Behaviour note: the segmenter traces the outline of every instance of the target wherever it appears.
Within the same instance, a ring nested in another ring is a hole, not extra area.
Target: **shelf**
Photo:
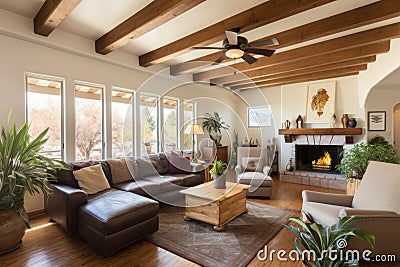
[[[353,138],[354,135],[361,135],[362,133],[362,128],[291,128],[289,129],[279,129],[279,135],[284,135],[286,144],[287,143],[292,143],[295,139],[294,137],[297,135],[341,135],[346,137],[346,144],[350,144],[354,143]]]

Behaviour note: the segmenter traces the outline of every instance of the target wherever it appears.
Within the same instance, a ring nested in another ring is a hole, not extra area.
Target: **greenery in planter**
[[[397,150],[382,137],[378,136],[373,139],[368,143],[363,143],[357,144],[351,149],[347,151],[343,151],[341,155],[343,157],[340,163],[335,168],[342,173],[348,181],[353,178],[358,179],[362,179],[365,172],[370,161],[375,161],[391,163],[400,164],[400,159]]]
[[[214,161],[213,166],[210,170],[210,174],[215,175],[220,175],[224,174],[225,171],[227,166],[226,163],[222,162],[221,160],[217,160],[217,157]]]
[[[301,218],[293,217],[289,218],[288,220],[297,224],[302,227],[302,231],[297,227],[290,225],[284,225],[290,230],[297,234],[300,240],[300,245],[297,236],[294,242],[297,251],[302,259],[304,264],[310,267],[329,267],[350,266],[354,266],[358,259],[346,259],[347,254],[343,252],[351,236],[367,241],[371,246],[373,248],[375,244],[375,237],[366,230],[357,228],[351,228],[351,225],[359,219],[357,216],[341,217],[337,223],[329,227],[325,227],[313,221],[310,217],[306,215],[309,222],[304,222]],[[350,252],[348,256],[353,256]],[[341,254],[345,257],[340,258]]]
[[[13,210],[23,218],[28,228],[30,221],[21,214],[20,209],[23,206],[25,193],[27,192],[32,195],[42,192],[46,197],[51,193],[51,189],[47,186],[47,182],[55,180],[57,170],[69,168],[64,162],[50,159],[38,153],[47,140],[46,136],[48,129],[45,130],[32,140],[29,135],[29,124],[24,124],[18,131],[15,125],[8,128],[2,127],[0,139],[0,213],[3,211]]]
[[[221,116],[216,112],[215,111],[213,116],[209,113],[204,114],[206,115],[202,124],[203,129],[205,129],[209,134],[213,131],[220,133],[221,133],[221,129],[229,129],[229,125],[228,125],[224,122],[221,121]]]

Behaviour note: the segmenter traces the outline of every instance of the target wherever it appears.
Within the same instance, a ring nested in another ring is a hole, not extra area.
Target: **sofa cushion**
[[[75,171],[73,173],[81,189],[85,191],[88,194],[94,194],[96,193],[111,188],[103,172],[102,168],[100,164],[98,164]]]
[[[174,190],[179,190],[179,187],[183,185],[183,181],[181,178],[170,176],[160,176],[156,175],[158,176],[152,176],[144,177],[143,180],[151,182],[159,185],[159,192],[158,194]]]
[[[133,225],[137,224],[155,216],[157,216],[160,207],[156,201],[131,193],[121,191],[117,191],[91,201],[88,203],[80,207],[79,215],[81,220],[104,235],[109,235],[115,233]]]
[[[158,175],[158,173],[156,169],[154,167],[151,162],[148,158],[137,158],[133,160],[136,162],[135,178],[136,180],[149,176]]]
[[[160,161],[163,167],[161,172],[158,173],[162,174],[166,174],[169,170],[170,166],[170,163],[167,157],[164,153],[160,153],[159,156]]]
[[[204,183],[204,176],[200,173],[184,173],[182,174],[173,174],[174,177],[177,177],[183,180],[183,185],[186,187],[190,187],[198,185],[202,183]]]
[[[263,170],[263,168],[266,164],[266,158],[264,157],[242,157],[242,165],[245,169],[247,171],[258,172],[262,172]]]
[[[343,206],[339,206],[321,203],[313,202],[303,202],[302,211],[310,215],[312,215],[312,217],[315,221],[316,222],[323,225],[324,226],[330,226],[334,224],[338,221],[339,217],[339,212],[343,209],[347,208],[348,210],[348,207]]]
[[[358,209],[381,210],[386,210],[395,212],[400,214],[400,195],[399,191],[400,187],[400,165],[380,162],[371,161],[368,166],[366,171],[353,199],[352,207]]]
[[[58,171],[57,177],[59,183],[70,186],[75,188],[79,188],[79,187],[78,183],[73,174],[73,169],[70,165],[68,170],[63,169]]]
[[[165,167],[163,163],[160,158],[160,155],[158,154],[151,154],[153,155],[148,155],[148,158],[155,169],[159,174],[164,174],[168,171],[164,169],[166,168]]]
[[[160,185],[149,181],[142,180],[138,180],[134,182],[127,182],[116,184],[113,185],[114,188],[133,193],[145,196],[149,195],[152,196],[159,194],[160,190]]]
[[[178,173],[184,173],[189,172],[191,171],[190,160],[190,159],[181,156],[177,153],[172,151],[170,154],[170,158],[169,160],[170,164],[169,173],[173,174]]]
[[[109,165],[111,170],[112,184],[124,182],[131,181],[134,179],[131,174],[130,170],[129,170],[125,159],[109,159],[107,161]]]

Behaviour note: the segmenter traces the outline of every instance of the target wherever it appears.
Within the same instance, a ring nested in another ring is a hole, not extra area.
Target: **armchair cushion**
[[[359,209],[382,210],[389,210],[400,214],[400,196],[399,192],[400,188],[400,165],[380,162],[371,161],[369,164],[353,200],[353,207]]]
[[[235,167],[235,171],[237,176],[243,173],[243,167],[242,169],[241,165],[236,165]]]
[[[354,209],[349,209],[348,208],[340,210],[339,215],[339,217],[352,216],[365,217],[363,216],[372,217],[396,217],[400,219],[400,215],[396,213],[391,211],[381,210],[374,210]]]
[[[342,206],[332,205],[328,204],[312,202],[303,202],[302,211],[306,213],[314,219],[317,223],[328,226],[336,223],[338,220],[340,210],[347,208],[348,207]]]
[[[242,157],[242,166],[244,167],[245,171],[258,172],[262,172],[263,170],[263,168],[266,164],[266,158],[264,157]]]

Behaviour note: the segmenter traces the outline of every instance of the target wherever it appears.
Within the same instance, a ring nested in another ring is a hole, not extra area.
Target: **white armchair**
[[[271,197],[272,193],[272,186],[273,182],[270,176],[271,169],[268,163],[267,147],[238,147],[237,158],[237,164],[238,164],[235,168],[238,183],[250,185],[250,187],[247,192],[247,196],[267,197],[267,198]]]
[[[302,211],[311,216],[316,222],[326,226],[332,225],[337,222],[339,217],[348,216],[357,216],[361,219],[352,226],[365,229],[375,235],[376,241],[375,248],[372,254],[391,255],[396,255],[400,261],[400,247],[399,243],[400,235],[400,165],[370,161],[359,187],[354,196],[316,192],[306,190],[302,192],[303,200]],[[371,250],[367,242],[356,239],[351,239],[348,248],[362,251],[367,249]]]

